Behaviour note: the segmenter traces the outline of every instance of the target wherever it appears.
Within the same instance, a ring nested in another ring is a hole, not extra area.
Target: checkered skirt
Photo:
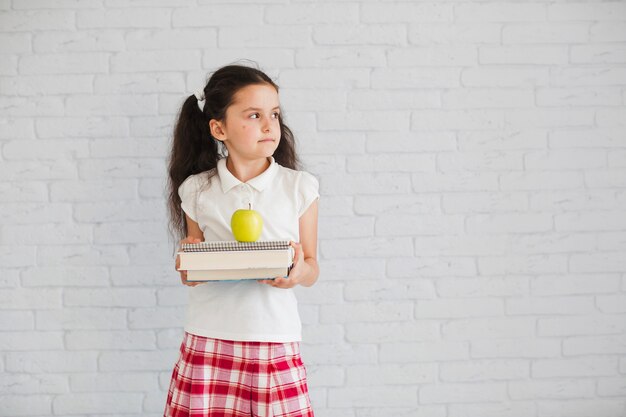
[[[180,355],[172,374],[164,417],[240,417],[247,416],[270,417],[313,417],[306,380],[306,370],[301,360],[298,342],[280,343],[228,341],[203,337],[186,333],[180,348]]]

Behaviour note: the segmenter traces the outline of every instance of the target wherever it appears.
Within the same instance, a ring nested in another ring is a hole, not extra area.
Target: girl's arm
[[[186,214],[185,215],[186,219],[187,231],[187,238],[191,237],[196,239],[200,239],[200,241],[204,241],[204,236],[202,231],[198,224],[198,223],[193,220]]]
[[[295,256],[294,265],[289,274],[288,278],[278,277],[273,280],[261,280],[260,282],[280,288],[291,288],[299,284],[308,287],[312,286],[317,280],[319,273],[319,268],[317,260],[317,237],[318,215],[318,200],[315,200],[309,207],[305,213],[299,218],[299,227],[300,243],[291,242],[295,250]]]
[[[299,218],[299,227],[300,243],[303,255],[303,260],[309,268],[305,272],[299,280],[299,284],[308,287],[312,286],[318,280],[319,270],[319,266],[317,260],[317,245],[318,223],[318,202],[316,199],[310,206],[304,214]]]

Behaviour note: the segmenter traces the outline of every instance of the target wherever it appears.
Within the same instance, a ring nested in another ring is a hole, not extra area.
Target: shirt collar
[[[269,156],[270,165],[267,169],[257,176],[247,181],[246,183],[258,191],[263,191],[271,182],[278,168],[278,165],[272,156]],[[223,193],[226,193],[235,187],[243,183],[230,172],[226,166],[226,158],[218,159],[217,169],[220,180]]]

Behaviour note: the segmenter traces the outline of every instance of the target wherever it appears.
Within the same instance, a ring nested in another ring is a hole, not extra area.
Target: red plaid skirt
[[[179,358],[174,368],[170,384],[164,417],[241,417],[245,416],[274,417],[313,417],[306,381],[306,371],[301,359],[298,342],[282,343],[228,341],[203,337],[185,333],[184,339],[181,345]]]

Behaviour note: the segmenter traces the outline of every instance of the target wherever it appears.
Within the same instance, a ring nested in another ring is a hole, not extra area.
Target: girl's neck
[[[256,177],[265,171],[270,165],[270,159],[266,158],[257,160],[252,160],[236,159],[229,155],[226,160],[226,167],[231,173],[231,174],[244,183],[251,179]]]

